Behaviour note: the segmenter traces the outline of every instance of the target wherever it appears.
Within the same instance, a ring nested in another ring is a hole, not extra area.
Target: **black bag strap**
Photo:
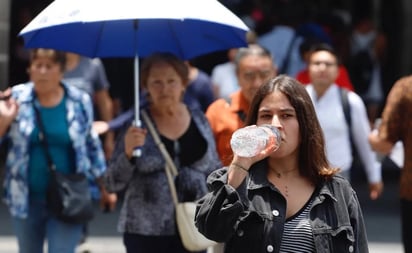
[[[40,112],[36,105],[33,102],[33,105],[39,130],[39,134],[38,136],[41,143],[44,149],[46,156],[47,161],[48,163],[48,167],[50,171],[55,171],[56,169],[56,167],[52,160],[51,156],[49,152],[48,144],[44,128],[43,122],[41,118]]]
[[[339,88],[339,91],[342,105],[345,118],[347,124],[350,130],[351,128],[351,117],[350,112],[351,114],[351,110],[348,98],[348,92],[347,90],[343,88]]]
[[[344,115],[348,128],[349,137],[352,148],[356,147],[354,145],[354,144],[352,132],[352,124],[351,113],[351,109],[348,97],[348,90],[339,87],[339,89],[340,97]]]

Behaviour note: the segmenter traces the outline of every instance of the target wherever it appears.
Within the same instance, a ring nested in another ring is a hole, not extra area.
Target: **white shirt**
[[[229,61],[230,62],[223,63],[215,66],[212,71],[211,75],[212,83],[218,87],[219,91],[218,97],[221,98],[229,98],[230,94],[231,94],[239,89],[239,87],[234,63]]]
[[[343,171],[347,171],[350,167],[352,163],[351,147],[347,124],[345,118],[339,90],[339,87],[334,84],[328,88],[322,97],[318,98],[312,84],[306,86],[308,92],[312,100],[321,126],[323,131],[326,145],[326,151],[327,157],[332,166],[340,168]],[[355,92],[348,92],[348,100],[350,107],[352,126],[352,133],[354,144],[359,152],[360,158],[366,170],[369,183],[381,182],[381,167],[376,155],[372,150],[368,141],[368,136],[371,131],[367,115],[365,106],[361,98]]]

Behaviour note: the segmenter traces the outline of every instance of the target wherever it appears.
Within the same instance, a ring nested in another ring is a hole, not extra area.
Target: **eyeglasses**
[[[327,68],[333,67],[338,65],[337,64],[336,62],[322,61],[313,61],[315,62],[311,62],[310,65],[314,66],[319,67],[322,65],[325,65],[326,69]]]
[[[261,80],[265,80],[271,77],[272,73],[272,71],[266,70],[268,71],[263,71],[247,72],[243,74],[244,79],[248,81],[254,81],[258,76]]]

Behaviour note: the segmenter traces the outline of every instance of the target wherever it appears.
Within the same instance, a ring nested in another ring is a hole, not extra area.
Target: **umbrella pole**
[[[140,118],[140,99],[139,80],[139,59],[138,55],[136,55],[134,61],[134,84],[135,100],[134,104],[135,108],[135,117],[134,122],[135,126],[140,127],[142,126]],[[135,157],[140,157],[142,151],[138,148],[136,148],[133,153],[134,158]]]

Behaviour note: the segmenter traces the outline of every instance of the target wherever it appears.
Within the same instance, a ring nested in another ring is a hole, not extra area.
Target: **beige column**
[[[411,44],[412,38],[412,1],[408,0],[404,0],[403,3],[404,11],[403,15],[405,24],[403,28],[398,28],[403,34],[403,38],[402,40],[403,44],[402,54],[403,58],[401,59],[402,63],[402,74],[405,75],[410,75],[412,72],[412,42]]]
[[[8,57],[9,47],[9,28],[11,9],[11,0],[0,0],[0,89],[2,90],[8,86],[8,65],[9,61]]]

